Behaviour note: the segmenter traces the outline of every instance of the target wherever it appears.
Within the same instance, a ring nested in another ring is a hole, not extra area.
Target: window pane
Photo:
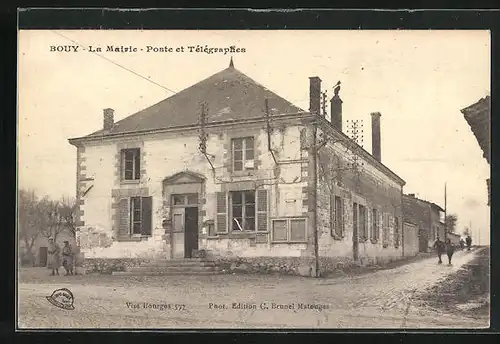
[[[247,148],[245,152],[245,159],[248,160],[253,160],[254,158],[254,152],[253,147],[250,149]]]
[[[125,171],[124,178],[126,180],[132,180],[133,178],[133,171],[131,170],[126,169]]]
[[[139,150],[137,150],[135,151],[134,164],[134,175],[135,179],[140,179],[140,157]]]
[[[139,222],[134,222],[133,224],[133,228],[132,233],[135,234],[141,234],[141,223]]]
[[[255,192],[253,191],[249,191],[245,192],[245,204],[255,204]]]
[[[126,161],[132,161],[134,158],[134,151],[132,150],[125,150],[124,152],[124,156]]]
[[[243,149],[243,140],[241,139],[234,139],[233,142],[233,147],[235,150],[238,149],[240,150]]]
[[[240,205],[233,205],[232,212],[233,216],[236,217],[241,217],[243,216],[242,211],[242,206]]]
[[[253,217],[246,216],[245,219],[245,230],[248,231],[255,231],[255,217],[251,216]]]
[[[249,137],[245,139],[245,149],[252,149],[253,151],[254,143],[254,139],[253,137]]]
[[[291,231],[290,236],[291,236],[290,240],[293,241],[305,241],[306,239],[306,225],[305,227],[306,221],[301,219],[299,220],[291,220]]]
[[[233,217],[233,230],[235,231],[239,231],[243,230],[243,222],[241,217],[237,218],[238,217]]]
[[[234,154],[233,158],[235,162],[238,161],[242,161],[243,159],[243,151],[239,150],[235,150],[234,153]]]
[[[198,194],[188,194],[187,197],[187,204],[194,205],[194,204],[198,204]]]
[[[273,240],[278,241],[286,241],[287,239],[287,221],[285,220],[277,220],[273,221]]]
[[[251,205],[246,204],[248,205],[245,205],[245,217],[254,217],[255,215],[255,205],[249,204]]]
[[[232,203],[235,204],[242,204],[242,192],[233,192],[231,193],[232,197]]]
[[[236,162],[235,160],[234,165],[234,170],[237,171],[242,171],[243,169],[243,165],[242,161]]]
[[[176,205],[180,205],[184,204],[184,197],[181,195],[174,195],[172,196],[173,200],[173,204]]]

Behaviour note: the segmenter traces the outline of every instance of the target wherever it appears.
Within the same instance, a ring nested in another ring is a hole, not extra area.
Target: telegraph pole
[[[447,226],[447,182],[445,182],[444,200],[445,205],[444,218],[444,227],[445,241],[448,237]]]

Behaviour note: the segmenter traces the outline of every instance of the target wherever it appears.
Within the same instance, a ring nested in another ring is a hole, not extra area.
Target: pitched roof
[[[100,130],[87,136],[89,137],[147,130],[162,129],[180,126],[194,125],[198,123],[201,109],[200,102],[206,101],[208,106],[207,123],[243,119],[264,117],[265,113],[265,99],[268,99],[269,108],[271,115],[278,115],[300,113],[304,111],[266,88],[235,68],[232,59],[229,67],[185,89],[158,103],[116,122],[111,130]]]

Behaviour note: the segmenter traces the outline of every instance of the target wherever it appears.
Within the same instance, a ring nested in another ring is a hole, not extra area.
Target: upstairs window
[[[232,151],[233,171],[255,170],[254,159],[254,137],[246,137],[244,138],[238,138],[232,140]]]
[[[132,180],[140,180],[140,148],[135,148],[133,149],[126,149],[122,150],[122,179],[127,181]]]

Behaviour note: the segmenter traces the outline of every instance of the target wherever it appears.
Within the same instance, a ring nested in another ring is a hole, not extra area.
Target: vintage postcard
[[[334,30],[163,31],[149,30],[20,30],[18,38],[18,247],[17,313],[18,329],[317,329],[345,329],[488,328],[490,304],[490,31]]]

